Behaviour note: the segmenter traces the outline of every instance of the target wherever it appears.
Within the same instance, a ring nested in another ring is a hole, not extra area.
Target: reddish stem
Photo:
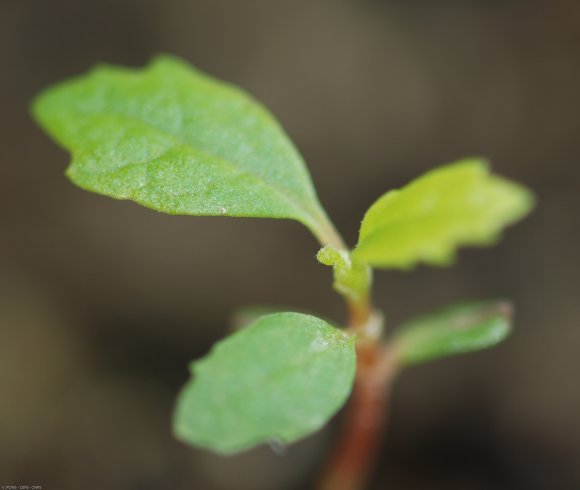
[[[342,437],[336,450],[323,474],[319,487],[320,490],[359,490],[363,489],[376,458],[386,421],[389,388],[398,368],[391,354],[375,340],[361,341],[357,347],[357,371],[353,393],[345,417]]]

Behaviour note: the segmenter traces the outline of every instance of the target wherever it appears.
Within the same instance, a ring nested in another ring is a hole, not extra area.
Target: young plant
[[[373,204],[363,218],[358,242],[352,251],[345,244],[320,204],[303,160],[272,115],[243,91],[206,75],[173,56],[159,56],[141,70],[106,65],[46,90],[34,101],[33,114],[41,126],[73,156],[66,175],[79,187],[118,199],[129,199],[158,211],[173,214],[296,219],[305,225],[322,245],[316,259],[334,269],[334,289],[346,299],[350,319],[344,329],[313,316],[291,312],[267,314],[218,343],[206,357],[191,364],[192,378],[178,396],[173,423],[175,435],[182,441],[223,454],[233,454],[270,441],[291,443],[318,430],[353,396],[346,417],[344,437],[319,485],[331,490],[363,488],[384,421],[388,387],[402,368],[446,356],[481,349],[497,344],[510,333],[511,307],[506,301],[484,301],[461,304],[413,320],[385,335],[382,314],[371,305],[372,268],[412,270],[419,263],[450,266],[460,245],[490,245],[497,242],[501,229],[525,216],[533,206],[533,195],[520,185],[490,173],[487,162],[473,157],[431,171],[399,190],[389,191]]]

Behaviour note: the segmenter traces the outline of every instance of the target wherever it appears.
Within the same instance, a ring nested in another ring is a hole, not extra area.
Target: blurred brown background
[[[243,86],[272,109],[306,157],[323,203],[352,244],[363,212],[384,190],[399,186],[428,169],[466,155],[487,155],[497,172],[525,183],[537,191],[540,205],[531,217],[510,231],[496,249],[463,250],[454,269],[419,268],[415,273],[377,273],[376,302],[388,312],[391,326],[409,315],[464,298],[509,297],[517,304],[516,331],[506,344],[486,352],[442,361],[404,373],[396,386],[390,426],[371,489],[580,489],[580,317],[579,296],[580,60],[580,3],[574,0],[290,0],[1,0],[0,5],[0,213],[0,484],[38,484],[44,489],[124,490],[309,489],[337,425],[276,455],[267,448],[226,460],[183,446],[170,437],[170,418],[174,396],[187,377],[187,362],[204,354],[227,330],[231,312],[246,304],[281,304],[338,318],[344,316],[340,299],[329,289],[330,271],[315,262],[316,243],[300,225],[283,221],[168,217],[134,205],[89,194],[72,186],[62,175],[69,157],[36,128],[26,111],[31,97],[47,84],[81,72],[100,60],[138,66],[160,51],[178,54],[206,71]]]

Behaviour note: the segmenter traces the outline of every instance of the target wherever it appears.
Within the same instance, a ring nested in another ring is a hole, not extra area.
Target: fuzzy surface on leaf
[[[533,208],[534,196],[523,186],[490,173],[486,161],[479,159],[467,159],[429,172],[401,189],[388,192],[372,205],[365,215],[361,227],[358,244],[353,252],[354,257],[375,267],[408,269],[420,262],[436,265],[448,265],[453,261],[457,248],[463,245],[488,245],[496,242],[502,228],[522,218]]]
[[[495,345],[505,339],[511,331],[512,317],[512,308],[510,304],[504,301],[477,301],[465,303],[444,308],[436,312],[412,320],[399,328],[393,339],[393,348],[399,361],[404,365],[417,364],[452,355],[484,349]]]
[[[290,443],[320,429],[344,403],[351,391],[356,365],[354,339],[319,318],[297,313],[276,313],[262,318],[218,343],[208,356],[191,364],[192,378],[179,395],[174,418],[174,433],[184,442],[209,449],[222,454],[231,454],[271,441]]]
[[[366,263],[354,260],[349,252],[345,250],[339,250],[331,246],[324,246],[317,254],[317,260],[321,263],[333,267],[334,279],[334,286],[335,290],[356,302],[367,296],[372,282],[372,272]]]
[[[82,188],[118,199],[130,199],[150,208],[171,214],[291,218],[302,222],[313,231],[327,226],[327,218],[319,203],[308,172],[300,155],[273,116],[243,90],[212,78],[175,57],[164,55],[156,58],[142,70],[106,65],[98,66],[86,74],[52,86],[37,97],[33,105],[33,114],[42,127],[62,146],[72,154],[72,161],[67,171],[69,178]]]

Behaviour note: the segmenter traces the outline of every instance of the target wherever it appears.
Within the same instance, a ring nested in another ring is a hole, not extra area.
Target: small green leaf
[[[421,261],[435,265],[448,265],[454,258],[456,249],[462,245],[487,245],[496,241],[502,228],[520,219],[530,211],[534,202],[533,195],[525,187],[489,173],[487,163],[479,159],[469,159],[433,170],[401,189],[388,192],[372,205],[366,214],[362,223],[358,245],[353,253],[354,257],[376,267],[409,269]]]
[[[400,362],[405,365],[416,364],[455,354],[479,350],[495,345],[505,339],[511,330],[512,308],[508,302],[489,301],[467,303],[446,308],[435,313],[418,318],[402,326],[395,335],[393,341],[393,348]]]
[[[339,250],[331,246],[326,246],[319,250],[317,255],[317,259],[320,263],[333,267],[334,279],[334,288],[341,294],[357,302],[366,297],[372,283],[372,272],[366,263],[353,259],[352,255],[346,250]]]
[[[302,222],[318,236],[332,234],[332,226],[320,205],[303,160],[280,126],[269,112],[242,90],[212,78],[174,57],[160,55],[142,70],[104,65],[97,67],[85,75],[56,85],[42,93],[34,103],[33,112],[40,125],[73,155],[67,174],[70,179],[82,188],[119,199],[130,199],[150,208],[171,214],[290,218]]]
[[[320,429],[344,403],[352,387],[356,363],[353,338],[316,317],[295,313],[279,313],[266,316],[218,343],[207,357],[192,364],[192,379],[183,389],[178,399],[174,422],[174,431],[178,437],[189,444],[202,446],[224,454],[235,453],[272,440],[289,443]]]

